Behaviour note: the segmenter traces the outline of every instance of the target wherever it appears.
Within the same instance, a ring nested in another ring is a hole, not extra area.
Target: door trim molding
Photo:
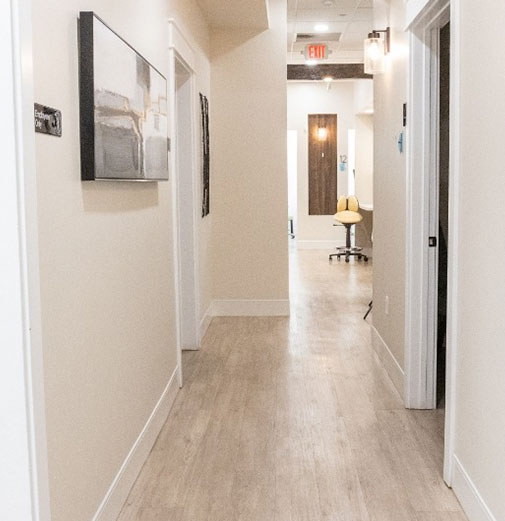
[[[7,420],[6,428],[2,431],[0,486],[0,518],[17,518],[32,521],[51,521],[48,469],[48,456],[46,434],[43,352],[41,320],[36,172],[35,161],[35,136],[33,124],[33,110],[34,104],[31,0],[12,0],[1,4],[0,13],[1,41],[0,58],[4,67],[5,81],[0,84],[0,91],[7,101],[0,128],[3,139],[2,155],[4,170],[0,183],[0,227],[4,251],[0,276],[3,296],[0,300],[3,321],[0,330],[1,359],[0,368],[0,407]]]
[[[196,138],[198,113],[197,108],[196,83],[196,57],[194,46],[186,35],[187,31],[175,19],[171,18],[168,21],[169,73],[168,89],[169,93],[170,125],[170,133],[172,144],[170,156],[172,204],[174,272],[176,311],[176,336],[178,375],[179,387],[183,386],[181,327],[181,306],[180,269],[181,255],[179,245],[179,214],[178,203],[176,147],[177,132],[176,105],[176,62],[180,63],[190,74],[190,85],[192,102],[191,107],[191,116],[192,126],[191,137],[193,153],[193,173],[194,207],[195,211],[193,233],[195,264],[195,305],[196,313],[199,313],[200,303],[199,236],[199,229],[197,216],[199,207],[198,188],[198,174],[197,170],[199,165],[198,144]],[[200,323],[198,315],[195,319],[196,338],[200,339],[199,327]]]
[[[408,148],[407,171],[406,274],[405,369],[405,398],[407,408],[427,409],[436,408],[436,344],[430,324],[430,315],[433,311],[433,290],[430,295],[428,246],[430,206],[429,182],[438,152],[436,145],[438,114],[432,95],[438,87],[438,77],[433,76],[434,66],[438,63],[432,59],[438,45],[433,39],[436,30],[451,20],[451,121],[449,190],[449,223],[448,296],[447,337],[447,374],[444,476],[446,483],[451,485],[454,448],[454,411],[456,367],[457,327],[457,282],[459,187],[459,156],[460,152],[459,111],[460,48],[459,43],[460,11],[460,0],[445,1],[431,0],[410,28],[410,53],[408,103],[408,126],[407,130]]]
[[[461,0],[451,0],[451,23],[451,117],[450,130],[451,134],[450,167],[449,181],[450,185],[449,214],[449,249],[451,256],[448,266],[448,304],[447,327],[447,345],[446,402],[444,465],[444,478],[447,484],[451,487],[453,479],[453,469],[455,446],[456,416],[456,388],[458,333],[458,293],[459,225],[460,199],[461,129],[460,107],[461,91]]]

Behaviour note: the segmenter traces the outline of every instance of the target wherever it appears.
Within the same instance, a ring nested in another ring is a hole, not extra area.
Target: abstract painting
[[[202,196],[202,217],[207,216],[210,212],[210,146],[209,123],[209,105],[207,97],[200,93],[201,116],[202,138],[202,189],[203,187]]]
[[[81,176],[83,180],[106,180],[157,181],[168,180],[168,141],[167,82],[165,77],[92,12],[81,12],[79,21],[80,49],[80,107],[81,151]]]

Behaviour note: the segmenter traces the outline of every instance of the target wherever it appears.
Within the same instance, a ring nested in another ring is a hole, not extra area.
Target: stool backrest
[[[337,206],[337,213],[348,210],[350,211],[357,212],[359,211],[359,204],[358,199],[354,196],[345,197],[347,196],[342,196],[338,199]]]
[[[359,208],[359,203],[357,198],[354,196],[349,196],[348,199],[348,210],[351,211],[358,212],[360,207]]]
[[[337,208],[337,213],[347,210],[347,198],[348,197],[342,196],[338,199]]]

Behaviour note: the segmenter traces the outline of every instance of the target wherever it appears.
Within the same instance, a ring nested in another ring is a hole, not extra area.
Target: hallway
[[[291,318],[215,318],[207,332],[201,352],[184,352],[185,385],[178,395],[168,420],[123,509],[118,521],[462,521],[466,520],[452,492],[444,484],[441,475],[443,456],[443,417],[440,411],[406,411],[390,380],[378,364],[371,347],[370,326],[361,320],[371,295],[372,265],[329,263],[321,251],[291,251]]]

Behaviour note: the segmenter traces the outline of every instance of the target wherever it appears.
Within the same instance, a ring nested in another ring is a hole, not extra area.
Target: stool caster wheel
[[[346,257],[345,262],[348,263],[350,262],[350,259]]]
[[[364,259],[365,262],[369,262],[367,261],[369,260],[367,256],[365,256]]]

